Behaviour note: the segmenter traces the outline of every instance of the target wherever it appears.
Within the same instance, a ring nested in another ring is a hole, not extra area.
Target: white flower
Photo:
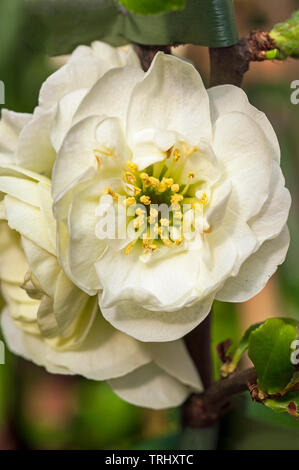
[[[250,105],[244,92],[233,86],[219,86],[206,91],[199,75],[192,65],[174,57],[158,53],[147,73],[130,65],[108,71],[83,97],[74,115],[68,106],[69,98],[65,97],[51,134],[57,153],[53,174],[54,213],[58,223],[58,236],[65,256],[61,263],[75,284],[91,295],[99,293],[99,304],[104,317],[116,328],[142,341],[169,341],[182,337],[200,323],[208,313],[214,299],[237,302],[245,301],[259,292],[285,257],[290,242],[286,225],[291,199],[279,165],[280,152],[276,136],[266,116]],[[170,239],[163,235],[162,220],[156,225],[157,241],[150,235],[143,241],[131,232],[124,238],[114,240],[100,236],[105,220],[101,197],[106,193],[105,203],[116,207],[120,199],[127,198],[126,205],[141,203],[147,207],[145,212],[139,211],[134,222],[136,230],[141,229],[151,215],[149,203],[176,204],[177,209],[188,203],[198,214],[201,229],[196,235],[189,232],[178,237],[174,221],[170,223]],[[60,123],[67,121],[71,128],[61,138]],[[72,122],[67,118],[72,113]]]
[[[246,300],[260,291],[286,255],[290,239],[286,224],[291,199],[279,165],[280,152],[275,134],[265,115],[250,105],[244,92],[231,85],[215,87],[207,91],[193,66],[177,58],[158,53],[149,71],[143,72],[132,50],[120,52],[96,42],[92,48],[79,47],[66,65],[47,80],[41,90],[39,105],[32,116],[4,111],[0,125],[0,192],[6,195],[1,205],[2,222],[20,234],[23,249],[16,249],[26,267],[12,283],[16,289],[21,283],[35,301],[35,313],[23,315],[23,304],[33,302],[30,297],[15,299],[20,310],[14,308],[14,297],[5,291],[9,312],[4,313],[2,321],[5,336],[12,349],[52,370],[79,374],[100,380],[107,379],[118,394],[135,403],[155,407],[172,406],[182,402],[191,390],[201,388],[197,376],[181,339],[204,319],[215,299],[238,302]],[[103,316],[97,311],[93,320],[91,307],[86,315],[71,303],[75,294],[95,306],[97,298]],[[129,222],[131,230],[111,235],[105,224],[111,220]],[[157,215],[153,204],[171,206],[173,213],[169,219]],[[61,275],[70,288],[61,290],[58,304],[71,307],[57,309],[57,284]],[[6,284],[7,263],[3,262],[1,274],[4,292]],[[75,334],[82,317],[86,324],[83,333]],[[60,329],[65,324],[74,326],[70,334]],[[52,178],[52,200],[49,196],[50,180],[37,174]],[[50,258],[55,267],[54,274],[47,266]],[[0,254],[5,258],[7,251],[4,246]],[[107,211],[115,216],[107,219]],[[56,224],[51,211],[52,201]]]
[[[52,214],[51,184],[47,178],[15,166],[0,164],[0,192],[5,195],[0,204],[0,270],[1,290],[7,304],[1,316],[1,324],[4,336],[9,347],[13,352],[45,367],[49,372],[65,374],[78,374],[93,380],[107,380],[115,392],[128,401],[138,405],[156,408],[162,408],[180,405],[185,400],[191,391],[201,390],[201,384],[196,371],[182,340],[165,343],[141,343],[112,327],[102,316],[98,308],[97,296],[92,297],[83,292],[70,281],[60,267],[56,254],[56,224]]]

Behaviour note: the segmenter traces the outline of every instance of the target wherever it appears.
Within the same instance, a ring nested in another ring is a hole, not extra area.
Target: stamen
[[[149,196],[144,195],[140,197],[140,202],[144,204],[145,205],[149,205],[151,204],[151,200]]]
[[[132,205],[136,204],[136,199],[133,197],[128,197],[126,200],[126,206],[128,207]]]
[[[113,199],[117,200],[118,198],[118,194],[114,192],[111,188],[107,187],[106,188],[104,193],[109,195],[113,197]]]
[[[129,172],[125,172],[124,178],[127,183],[134,185],[136,182],[136,178],[133,174]]]
[[[206,193],[203,193],[203,194],[200,200],[200,205],[201,203],[204,207],[208,202],[208,198]]]
[[[175,149],[174,152],[173,157],[175,162],[179,162],[181,158],[181,154],[179,150],[180,149]]]
[[[129,160],[126,163],[126,164],[130,171],[134,173],[134,172],[138,171],[138,165],[135,163]]]
[[[179,188],[179,184],[172,184],[171,189],[171,191],[175,193],[178,192],[179,192],[180,186]]]
[[[176,193],[171,196],[171,204],[174,205],[178,204],[180,202],[184,199],[183,196],[184,195],[178,194]]]
[[[133,247],[135,242],[131,242],[131,244],[130,242],[126,248],[125,248],[124,252],[126,255],[130,255],[129,254],[131,251]]]

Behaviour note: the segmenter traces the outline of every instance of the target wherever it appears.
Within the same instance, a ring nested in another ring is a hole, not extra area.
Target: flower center
[[[127,160],[123,177],[127,195],[125,201],[128,219],[133,223],[134,237],[124,250],[125,254],[129,254],[135,245],[141,243],[145,253],[153,254],[161,246],[173,247],[181,245],[184,241],[184,213],[191,209],[201,213],[208,202],[207,194],[200,190],[200,198],[197,192],[201,183],[197,175],[192,171],[185,172],[187,158],[199,149],[189,148],[185,145],[171,147],[165,154],[165,160],[155,163],[140,171],[136,163]],[[113,192],[110,188],[106,188],[106,193],[111,195],[116,201],[120,195]]]

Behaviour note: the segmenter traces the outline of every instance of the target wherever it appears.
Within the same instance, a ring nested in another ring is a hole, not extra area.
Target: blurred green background
[[[79,377],[58,376],[47,374],[44,370],[13,356],[6,352],[6,365],[0,365],[0,449],[174,449],[177,445],[177,439],[180,423],[179,410],[161,411],[146,410],[129,405],[114,395],[106,384],[88,381]],[[277,275],[256,298],[242,305],[234,305],[215,303],[213,319],[213,352],[217,343],[228,338],[237,339],[248,325],[264,318],[283,314],[299,318],[299,220],[298,216],[299,200],[299,105],[292,105],[290,99],[290,82],[299,78],[299,64],[294,60],[289,60],[285,63],[266,63],[252,64],[245,80],[245,88],[252,103],[267,114],[278,135],[282,152],[282,166],[293,200],[289,225],[291,233],[291,245],[287,260]],[[17,111],[31,112],[36,104],[39,89],[42,82],[57,66],[57,61],[50,59],[43,54],[44,31],[27,17],[19,0],[0,0],[0,80],[4,81],[6,88],[6,107]],[[299,422],[289,416],[275,414],[261,405],[251,403],[245,394],[236,400],[234,409],[223,419],[220,428],[219,449],[299,449]],[[288,17],[299,5],[296,0],[265,0],[261,3],[257,0],[239,0],[235,2],[240,35],[246,34],[250,29],[258,27],[268,29],[275,23]],[[191,46],[175,49],[175,53],[193,60],[207,84],[208,70],[208,57],[206,48]],[[219,363],[214,353],[214,375],[218,375]]]

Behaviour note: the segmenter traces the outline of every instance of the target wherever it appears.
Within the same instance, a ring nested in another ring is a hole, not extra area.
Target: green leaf
[[[135,13],[146,15],[151,14],[155,14],[163,12],[175,10],[184,9],[186,4],[186,0],[120,0],[118,1],[129,10]]]
[[[232,357],[232,358],[231,362],[223,364],[221,368],[221,373],[222,377],[226,377],[229,374],[233,372],[236,368],[241,358],[248,348],[249,343],[249,339],[252,332],[253,331],[259,327],[262,323],[258,323],[252,325],[246,330],[237,347]]]
[[[237,42],[238,38],[232,0],[187,0],[185,9],[149,16],[140,15],[123,9],[117,0],[25,0],[29,11],[42,22],[43,27],[47,29],[49,38],[47,50],[52,55],[70,53],[78,44],[88,44],[97,39],[118,46],[130,43],[136,43],[148,45],[164,45],[186,43],[198,44],[211,47],[224,47],[229,46]],[[39,47],[38,39],[35,47]]]
[[[290,18],[283,22],[276,24],[270,32],[269,34],[275,42],[277,46],[275,57],[271,57],[271,55],[267,54],[268,59],[274,58],[279,59],[284,59],[288,57],[299,58],[299,10],[296,10]]]
[[[266,399],[263,404],[275,411],[278,412],[290,413],[294,417],[299,415],[298,409],[299,409],[299,391],[290,391],[283,396],[275,399]]]
[[[279,393],[287,386],[291,379],[294,371],[294,367],[290,360],[291,350],[291,342],[296,339],[297,332],[295,325],[290,323],[294,320],[285,320],[277,318],[272,318],[267,320],[250,334],[249,343],[248,354],[256,369],[258,379],[258,383],[260,390],[268,394],[272,394]]]

